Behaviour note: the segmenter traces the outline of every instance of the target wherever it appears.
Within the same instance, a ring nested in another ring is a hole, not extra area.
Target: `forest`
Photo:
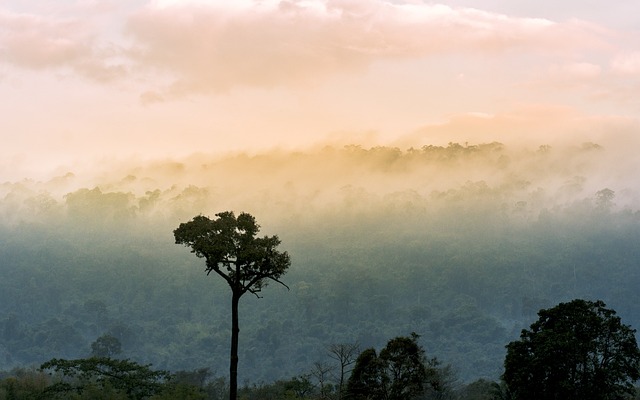
[[[207,370],[209,383],[227,376],[230,329],[230,288],[214,275],[206,276],[204,262],[174,243],[172,232],[182,221],[227,210],[253,213],[265,234],[277,234],[291,257],[291,269],[281,278],[291,290],[276,284],[265,287],[260,298],[245,296],[240,303],[239,383],[254,388],[311,375],[318,365],[336,366],[328,350],[335,345],[357,343],[360,348],[381,348],[392,338],[416,332],[428,358],[435,357],[446,370],[452,387],[464,388],[475,382],[497,382],[502,373],[507,344],[534,321],[539,310],[573,298],[601,299],[634,328],[640,327],[640,269],[640,199],[634,170],[618,162],[606,146],[590,143],[559,147],[516,148],[497,143],[451,144],[402,150],[390,147],[327,147],[305,151],[233,155],[215,158],[202,153],[178,162],[170,160],[98,166],[94,171],[68,172],[44,181],[28,180],[0,183],[0,367],[5,377],[18,370],[36,368],[52,358],[77,359],[90,356],[92,343],[105,334],[116,337],[122,345],[121,357],[170,372]]]

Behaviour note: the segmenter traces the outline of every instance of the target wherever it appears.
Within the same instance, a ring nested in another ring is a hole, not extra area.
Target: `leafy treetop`
[[[635,336],[635,330],[623,324],[615,311],[608,309],[602,301],[589,301],[578,299],[539,312],[539,319],[527,330],[523,330],[519,340],[508,344],[503,378],[516,400],[539,400],[554,399],[577,400],[610,400],[623,398],[625,394],[633,392],[633,382],[640,378],[640,355]]]
[[[279,280],[290,266],[290,258],[287,252],[280,252],[275,249],[281,242],[277,235],[272,236],[256,237],[260,228],[253,216],[247,213],[240,213],[236,219],[233,212],[227,211],[216,214],[217,219],[213,219],[200,215],[195,217],[187,223],[182,223],[174,232],[176,243],[191,247],[191,252],[197,256],[206,259],[206,270],[207,274],[214,272],[223,278],[229,285],[234,293],[240,296],[248,291],[257,296],[269,279],[288,287]]]

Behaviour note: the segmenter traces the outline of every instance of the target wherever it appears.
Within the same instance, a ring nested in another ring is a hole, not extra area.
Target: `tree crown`
[[[563,398],[569,400],[616,399],[633,390],[633,382],[640,378],[640,355],[635,336],[635,331],[623,323],[613,310],[607,308],[602,301],[589,301],[577,299],[540,312],[538,321],[532,324],[529,330],[522,330],[520,340],[508,343],[503,378],[510,390],[518,400],[539,400]]]
[[[281,242],[277,235],[257,237],[260,227],[253,216],[247,213],[240,213],[237,217],[230,210],[216,214],[215,220],[202,215],[197,216],[187,223],[182,223],[174,231],[175,242],[191,248],[191,252],[206,260],[206,270],[207,274],[214,272],[226,280],[233,292],[241,295],[247,292],[257,295],[270,279],[288,287],[278,279],[286,272],[290,265],[290,258],[287,252],[281,252],[276,249]]]

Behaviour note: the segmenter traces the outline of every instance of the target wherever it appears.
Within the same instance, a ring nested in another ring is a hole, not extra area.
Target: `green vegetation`
[[[123,398],[141,400],[152,396],[164,390],[164,382],[170,377],[166,371],[154,371],[147,367],[128,360],[118,360],[105,357],[92,357],[87,359],[66,360],[60,359],[53,359],[44,363],[41,367],[42,370],[52,370],[59,376],[54,379],[54,383],[44,389],[43,393],[46,398],[58,398],[65,399],[72,398],[74,394],[82,396],[89,392],[91,397],[98,393],[102,393],[100,397],[105,396],[105,389],[114,392],[105,397],[112,398],[112,394],[122,394]]]
[[[196,386],[210,397],[225,392],[231,327],[231,300],[224,279],[206,279],[201,263],[173,244],[172,229],[194,215],[209,214],[221,209],[250,210],[268,229],[268,235],[278,232],[294,262],[287,271],[288,294],[264,291],[265,302],[249,295],[238,307],[243,321],[239,351],[239,398],[282,398],[300,395],[327,396],[342,392],[359,351],[341,361],[328,350],[337,344],[359,344],[359,349],[383,349],[390,339],[417,332],[421,348],[450,368],[449,377],[456,394],[481,399],[489,392],[508,393],[497,381],[504,371],[505,347],[537,319],[537,311],[573,299],[604,300],[632,327],[640,326],[640,270],[640,217],[635,179],[626,180],[623,171],[605,176],[599,173],[611,155],[594,144],[565,149],[517,150],[494,144],[433,146],[404,151],[390,148],[326,148],[317,152],[233,157],[214,161],[198,156],[181,164],[164,163],[117,170],[117,178],[88,183],[79,176],[66,175],[47,182],[6,182],[0,188],[0,370],[15,371],[2,376],[3,393],[20,393],[27,388],[41,388],[49,377],[32,368],[52,359],[79,360],[92,356],[117,356],[164,371],[183,371],[184,382],[197,382],[204,368],[208,376]]]
[[[410,337],[398,337],[391,339],[378,356],[373,348],[366,349],[358,356],[353,370],[348,381],[345,398],[355,400],[379,399],[394,400],[406,400],[428,398],[440,398],[453,397],[453,392],[442,373],[447,370],[436,368],[439,363],[436,358],[427,359],[424,350],[417,342],[419,336],[413,332]]]
[[[512,342],[507,346],[504,379],[510,392],[517,400],[551,400],[555,399],[578,400],[597,400],[620,399],[635,392],[633,384],[640,378],[640,353],[635,336],[635,331],[623,323],[613,310],[607,309],[602,301],[573,300],[539,312],[539,319],[527,330],[522,331],[520,340]]]

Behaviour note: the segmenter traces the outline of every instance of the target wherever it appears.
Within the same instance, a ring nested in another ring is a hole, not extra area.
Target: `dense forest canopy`
[[[223,376],[228,358],[229,310],[227,286],[215,279],[207,279],[201,264],[173,242],[172,229],[197,214],[212,215],[221,210],[248,211],[259,219],[265,235],[278,234],[293,263],[285,279],[291,291],[274,287],[260,300],[248,297],[241,307],[240,382],[256,382],[290,377],[310,369],[315,361],[327,361],[327,349],[331,344],[359,342],[363,347],[381,348],[389,338],[416,331],[428,355],[453,366],[463,382],[485,377],[496,380],[502,370],[506,344],[533,322],[537,310],[571,298],[602,299],[633,327],[639,327],[640,248],[637,244],[640,231],[640,199],[633,168],[617,158],[606,146],[590,143],[561,147],[516,148],[494,143],[472,145],[452,143],[447,146],[427,146],[402,150],[389,147],[331,147],[294,153],[276,152],[215,158],[200,154],[181,161],[160,161],[143,165],[107,165],[100,171],[66,173],[47,181],[0,182],[0,363],[0,370],[27,364],[39,364],[54,357],[78,358],[90,355],[92,342],[105,333],[120,338],[123,356],[169,370],[208,367]]]

